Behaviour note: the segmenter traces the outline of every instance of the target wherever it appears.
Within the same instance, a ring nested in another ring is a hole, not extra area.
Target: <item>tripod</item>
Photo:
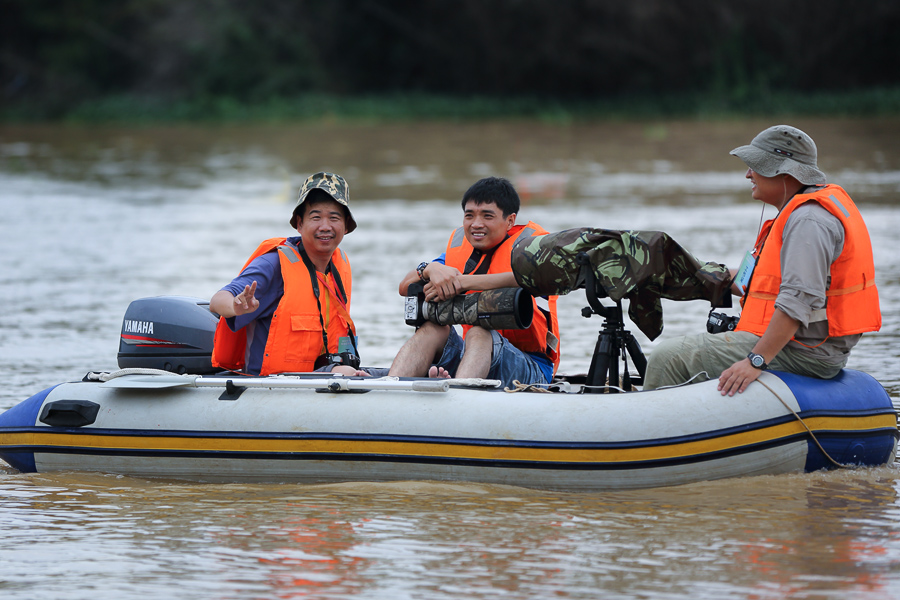
[[[586,319],[596,314],[604,318],[603,326],[599,333],[583,393],[614,393],[618,391],[614,386],[619,383],[619,359],[623,360],[622,389],[631,392],[633,383],[642,384],[646,371],[647,361],[637,340],[624,327],[623,315],[621,301],[615,301],[615,306],[605,306],[599,301],[597,279],[587,254],[581,251],[576,256],[576,263],[581,266],[581,277],[585,283],[585,290],[589,306],[582,309],[582,314]],[[627,356],[631,356],[639,375],[634,381],[628,370]]]

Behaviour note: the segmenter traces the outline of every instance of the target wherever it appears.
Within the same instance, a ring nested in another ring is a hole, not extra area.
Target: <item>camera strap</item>
[[[346,307],[347,297],[343,284],[337,270],[333,267],[333,263],[330,259],[323,276],[323,282],[337,301],[338,310],[348,323],[348,337],[355,352],[358,356],[352,322]],[[328,343],[327,328],[324,320],[320,298],[319,273],[300,242],[296,247],[309,273],[312,288],[316,301],[323,341],[324,353],[330,352]],[[324,278],[326,274],[331,274],[337,289],[331,290]]]
[[[507,235],[504,240],[492,248],[484,252],[478,249],[474,249],[467,260],[464,267],[463,274],[487,274],[490,267],[492,258],[497,249],[511,237]]]

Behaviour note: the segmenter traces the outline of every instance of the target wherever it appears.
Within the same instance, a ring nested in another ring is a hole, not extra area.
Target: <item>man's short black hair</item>
[[[476,182],[464,194],[461,204],[464,211],[468,202],[473,200],[476,205],[494,202],[501,209],[504,218],[512,214],[518,214],[520,207],[520,199],[513,185],[506,179],[498,177],[487,177]]]

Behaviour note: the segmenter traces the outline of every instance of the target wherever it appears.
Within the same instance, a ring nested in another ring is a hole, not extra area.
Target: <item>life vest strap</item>
[[[867,280],[862,283],[857,285],[838,289],[830,289],[826,291],[826,296],[838,296],[858,292],[871,287],[875,286],[875,282],[872,280]]]

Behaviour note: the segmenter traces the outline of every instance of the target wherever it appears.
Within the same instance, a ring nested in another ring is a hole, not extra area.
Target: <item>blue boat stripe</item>
[[[14,452],[33,452],[37,454],[51,454],[150,457],[170,457],[263,460],[329,460],[345,462],[390,462],[401,463],[463,465],[489,468],[612,471],[666,467],[697,463],[756,452],[763,449],[778,447],[802,441],[806,435],[805,431],[774,440],[702,454],[639,461],[595,462],[544,461],[491,459],[362,453],[294,452],[216,451],[181,450],[109,449],[66,447],[54,448],[50,451],[42,447],[26,446],[10,448]]]
[[[110,429],[86,427],[79,428],[38,427],[4,428],[5,433],[62,433],[73,435],[119,437],[174,438],[203,438],[277,440],[335,440],[377,442],[402,442],[407,443],[556,449],[625,449],[673,445],[707,440],[774,426],[795,421],[793,414],[751,424],[696,434],[666,438],[613,442],[576,442],[467,438],[386,434],[366,434],[323,432],[254,432],[232,431],[138,430]]]
[[[234,431],[164,430],[134,430],[85,427],[79,428],[47,427],[5,427],[1,430],[6,433],[63,433],[70,435],[121,437],[168,438],[200,439],[207,438],[259,440],[304,440],[380,442],[477,446],[488,447],[509,447],[547,449],[587,449],[592,450],[646,448],[704,441],[756,430],[761,430],[796,421],[796,417],[790,413],[780,417],[754,423],[695,434],[665,438],[623,441],[619,442],[572,442],[471,438],[385,434],[368,434],[325,432],[256,432]],[[894,410],[874,409],[863,413],[847,411],[812,411],[800,414],[802,418],[821,417],[849,418],[894,413]]]

